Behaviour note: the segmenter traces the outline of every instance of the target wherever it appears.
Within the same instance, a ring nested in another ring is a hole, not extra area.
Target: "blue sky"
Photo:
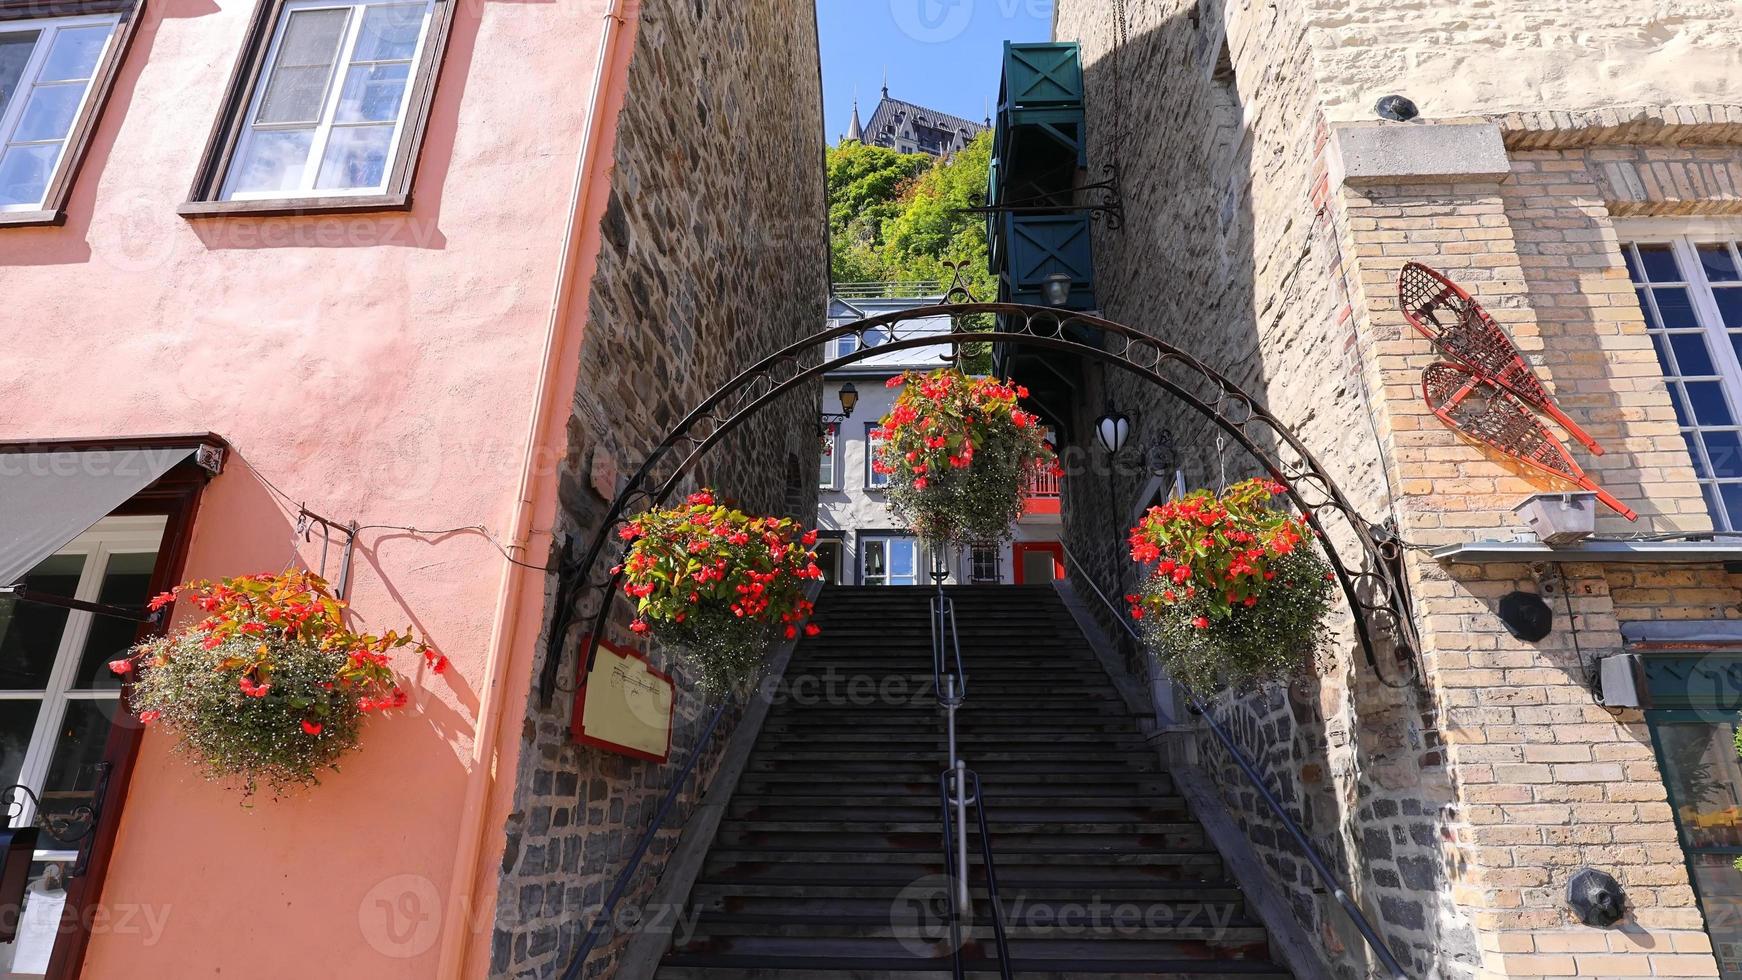
[[[825,98],[825,134],[831,145],[847,129],[855,87],[866,119],[880,97],[883,73],[887,67],[891,96],[977,121],[987,114],[987,105],[996,100],[1003,41],[1050,39],[1053,0],[817,0]]]

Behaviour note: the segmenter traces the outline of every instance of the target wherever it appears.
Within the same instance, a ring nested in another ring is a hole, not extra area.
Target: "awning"
[[[202,451],[198,444],[8,452],[0,449],[0,587],[15,584],[40,563],[180,463]]]

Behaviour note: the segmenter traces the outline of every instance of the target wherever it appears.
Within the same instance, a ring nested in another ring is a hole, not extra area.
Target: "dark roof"
[[[864,128],[865,142],[872,143],[888,138],[891,128],[898,135],[908,125],[921,125],[953,134],[965,134],[966,139],[970,139],[988,127],[983,124],[908,102],[884,96],[876,108]]]

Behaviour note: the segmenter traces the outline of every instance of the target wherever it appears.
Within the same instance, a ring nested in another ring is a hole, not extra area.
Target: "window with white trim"
[[[970,549],[970,581],[974,583],[997,583],[1001,581],[1000,547],[995,543],[983,542],[973,544]]]
[[[826,424],[820,440],[820,458],[819,489],[832,490],[837,488],[838,475],[838,444],[839,426],[835,424]]]
[[[107,666],[132,645],[140,624],[136,621],[9,598],[0,598],[0,784],[21,783],[41,795],[44,809],[61,814],[92,799],[96,763],[102,759],[111,724],[120,708],[121,681]],[[32,591],[88,602],[137,607],[145,604],[166,521],[163,517],[108,517],[32,569],[22,583]]]
[[[115,37],[120,14],[29,20],[0,21],[0,213],[34,211],[43,207],[54,179],[65,159],[70,138],[92,96],[92,84]]]
[[[866,423],[865,487],[873,489],[879,489],[889,486],[890,474],[878,472],[873,465],[886,441],[883,437],[877,434],[881,427],[879,423]]]
[[[1658,238],[1639,237],[1622,245],[1623,255],[1695,470],[1717,531],[1742,531],[1742,382],[1742,253],[1737,252],[1742,237],[1677,235]]]
[[[353,196],[379,194],[387,189],[407,120],[408,95],[429,34],[434,3],[372,0],[336,4],[328,0],[290,0],[282,5],[267,55],[246,112],[220,197],[237,201],[306,196]]]

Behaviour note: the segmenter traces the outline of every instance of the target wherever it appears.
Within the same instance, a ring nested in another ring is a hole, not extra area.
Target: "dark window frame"
[[[293,196],[257,200],[225,201],[220,196],[244,128],[244,117],[254,97],[286,0],[258,0],[197,168],[188,199],[176,209],[185,218],[236,216],[290,216],[410,210],[414,181],[459,0],[436,0],[422,54],[409,84],[402,137],[395,153],[383,193],[367,195]]]
[[[120,68],[130,48],[143,12],[144,0],[69,0],[65,2],[34,2],[30,0],[0,0],[0,22],[18,22],[75,16],[119,15],[112,41],[92,77],[85,103],[69,130],[61,158],[50,180],[41,207],[33,211],[0,212],[0,227],[37,226],[56,226],[65,224],[67,204],[100,120],[110,101]]]

